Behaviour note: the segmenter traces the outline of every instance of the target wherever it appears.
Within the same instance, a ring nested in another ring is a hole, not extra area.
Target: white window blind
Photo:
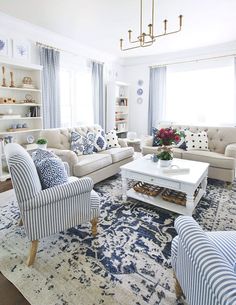
[[[60,98],[61,108],[61,121],[62,127],[72,127],[80,125],[89,125],[93,124],[93,117],[92,94],[92,89],[91,68],[86,65],[86,63],[81,63],[73,62],[73,58],[69,60],[66,58],[62,58],[61,62],[60,81],[60,86],[61,94]]]
[[[183,124],[217,125],[235,125],[236,108],[235,105],[235,83],[233,59],[220,59],[200,62],[174,65],[167,68],[166,99],[165,120]]]

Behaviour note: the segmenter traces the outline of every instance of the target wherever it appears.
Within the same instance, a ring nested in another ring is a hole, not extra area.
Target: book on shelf
[[[30,109],[30,117],[40,117],[40,107],[36,106],[31,106]]]

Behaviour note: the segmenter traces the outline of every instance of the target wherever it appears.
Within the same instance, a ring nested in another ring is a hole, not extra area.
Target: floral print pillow
[[[95,133],[88,131],[86,135],[82,135],[75,131],[74,130],[71,134],[71,150],[75,152],[78,156],[81,155],[85,155],[92,154],[94,149],[95,139]]]
[[[107,142],[105,138],[105,134],[104,130],[98,130],[98,131],[95,136],[94,151],[94,152],[98,152],[101,151],[106,150],[108,145],[107,146]]]

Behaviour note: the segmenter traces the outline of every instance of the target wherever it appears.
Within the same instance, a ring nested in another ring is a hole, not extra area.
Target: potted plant
[[[172,147],[173,145],[178,143],[183,135],[183,133],[179,132],[175,129],[171,128],[161,128],[157,133],[157,137],[159,138],[161,146],[158,149],[157,155],[161,167],[167,167],[171,164],[173,157]]]
[[[39,138],[36,143],[37,144],[39,149],[44,149],[44,151],[47,147],[47,140],[43,138]]]

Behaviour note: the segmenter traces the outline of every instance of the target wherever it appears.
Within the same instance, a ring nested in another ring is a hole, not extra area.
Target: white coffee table
[[[151,159],[151,155],[148,155],[121,166],[122,183],[123,193],[123,200],[126,201],[128,196],[129,197],[136,199],[156,206],[176,213],[191,216],[196,206],[205,192],[206,191],[208,170],[209,164],[207,163],[193,161],[180,159],[173,159],[172,165],[176,165],[180,168],[189,168],[190,172],[179,174],[172,174],[163,172],[164,167],[160,167],[158,163],[154,163]],[[139,193],[132,189],[128,189],[128,180],[132,180],[144,182],[166,188],[186,193],[186,206],[180,205],[163,200],[159,195],[155,197]],[[200,188],[195,199],[194,194],[199,185]]]

